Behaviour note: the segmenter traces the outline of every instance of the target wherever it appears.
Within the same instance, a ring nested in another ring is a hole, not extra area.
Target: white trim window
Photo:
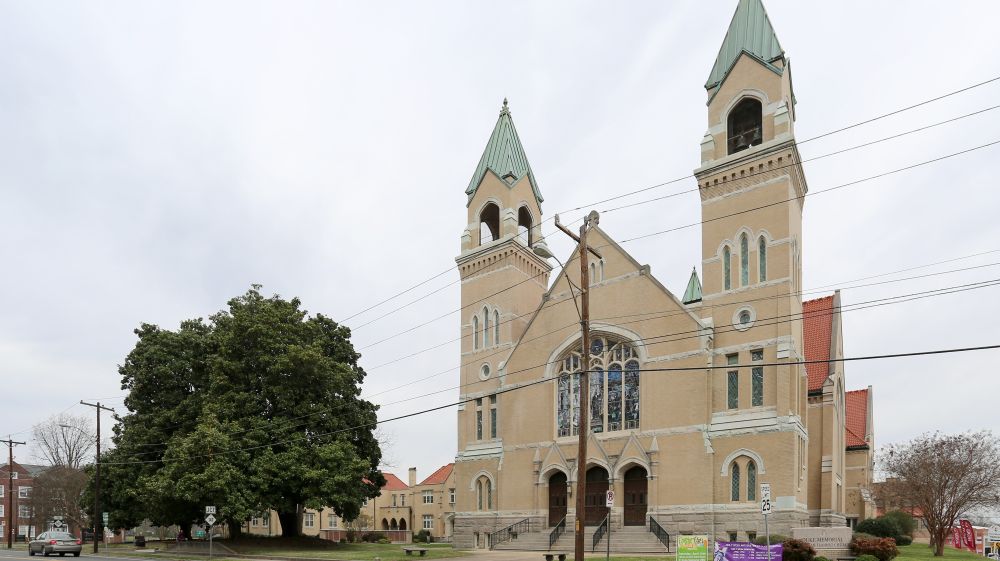
[[[433,530],[433,515],[427,514],[422,515],[422,528],[426,530]]]
[[[313,528],[315,525],[315,514],[310,512],[306,512],[303,516],[303,526],[306,528]]]
[[[32,490],[32,487],[28,486],[18,486],[18,498],[30,498]]]
[[[32,511],[30,505],[18,505],[18,517],[21,518],[27,519],[32,517]]]
[[[422,492],[423,504],[434,504],[433,495],[433,491],[429,490],[425,490]]]
[[[456,489],[453,488],[449,489],[449,504],[454,505],[456,501],[456,495],[455,490]]]

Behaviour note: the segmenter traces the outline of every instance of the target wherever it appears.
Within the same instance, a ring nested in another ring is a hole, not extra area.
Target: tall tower
[[[516,395],[496,395],[506,371],[504,361],[522,334],[547,289],[551,265],[533,253],[531,247],[541,239],[542,196],[513,122],[505,99],[499,117],[467,189],[467,225],[461,236],[461,254],[455,259],[461,279],[461,396],[477,400],[460,408],[458,416],[456,475],[459,481],[469,480],[482,469],[495,474],[502,457],[502,434],[498,434],[497,411],[502,409],[504,399],[516,399]],[[466,539],[481,539],[493,520],[470,518],[456,520],[456,532]],[[479,493],[459,493],[457,511],[474,511],[473,501],[491,493],[487,490]],[[479,481],[478,485],[492,485],[496,482]]]
[[[807,417],[806,370],[799,365],[782,363],[802,360],[801,252],[803,196],[808,191],[794,137],[795,104],[790,65],[760,0],[740,0],[707,81],[708,128],[701,142],[701,167],[695,171],[701,197],[703,293],[700,313],[714,325],[711,438],[719,470],[734,482],[716,496],[722,502],[753,500],[752,480],[771,483],[774,501],[773,532],[807,522],[806,499]],[[738,442],[750,431],[756,454],[741,459]],[[737,420],[744,425],[743,435],[731,428]],[[767,463],[767,475],[763,474],[762,462]]]

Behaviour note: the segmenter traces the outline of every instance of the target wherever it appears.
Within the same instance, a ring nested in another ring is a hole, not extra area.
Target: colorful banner
[[[954,527],[954,525],[952,529],[951,544],[955,549],[962,549],[962,531],[960,527]]]
[[[770,561],[780,561],[782,558],[783,548],[782,544],[772,544],[770,547],[770,557],[768,554],[768,546],[757,545],[747,542],[728,542],[720,541],[715,543],[714,561]]]
[[[707,561],[708,545],[709,541],[707,535],[679,535],[677,538],[677,554],[676,561]]]
[[[975,533],[972,525],[970,521],[963,518],[960,522],[964,546],[975,553],[977,550]]]

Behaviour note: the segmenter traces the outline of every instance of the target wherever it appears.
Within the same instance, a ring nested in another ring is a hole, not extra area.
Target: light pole
[[[81,400],[80,403],[95,408],[97,417],[96,428],[96,446],[95,469],[94,511],[94,517],[93,521],[94,531],[94,537],[93,553],[97,554],[99,552],[98,545],[98,539],[99,533],[102,529],[102,525],[100,509],[100,434],[101,426],[100,421],[102,409],[114,413],[114,409],[103,406],[98,402],[95,404],[88,403]]]
[[[581,368],[579,385],[580,389],[578,408],[579,414],[578,437],[577,477],[574,554],[574,561],[583,561],[585,556],[584,535],[584,523],[586,504],[586,475],[587,441],[589,430],[589,373],[590,351],[589,300],[588,251],[601,260],[601,254],[587,245],[587,234],[590,228],[598,224],[600,215],[595,211],[591,211],[584,220],[578,235],[562,225],[557,214],[554,221],[558,228],[578,242],[578,248],[581,274],[580,287],[581,296],[579,310],[582,338]],[[540,242],[533,247],[534,253],[544,258],[555,257],[544,243]],[[570,282],[570,294],[574,293]]]

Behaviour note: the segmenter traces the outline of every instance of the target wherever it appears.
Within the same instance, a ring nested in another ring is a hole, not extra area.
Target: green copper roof
[[[725,79],[742,52],[746,52],[759,60],[768,67],[780,74],[782,70],[770,64],[783,56],[783,52],[761,0],[740,0],[705,87],[709,89],[719,84]]]
[[[695,268],[693,268],[687,287],[683,296],[682,301],[685,304],[689,304],[701,301],[702,299],[702,286],[701,284]]]
[[[543,198],[539,190],[527,159],[526,155],[511,118],[507,100],[504,99],[502,109],[492,134],[466,191],[471,201],[487,170],[491,170],[499,177],[511,185],[527,175],[538,203],[542,202]]]

